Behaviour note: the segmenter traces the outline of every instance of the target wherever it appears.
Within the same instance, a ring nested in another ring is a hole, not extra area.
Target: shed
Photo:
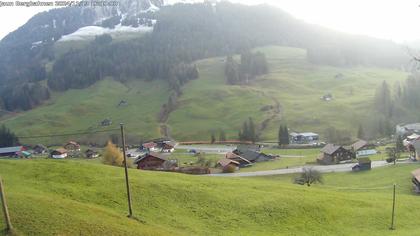
[[[353,171],[358,171],[371,170],[371,160],[367,157],[361,157],[359,158],[358,159],[358,164],[357,164],[354,166],[352,168]]]
[[[0,148],[0,156],[7,157],[12,157],[20,154],[20,152],[24,150],[23,146],[17,146],[13,147],[6,147]]]

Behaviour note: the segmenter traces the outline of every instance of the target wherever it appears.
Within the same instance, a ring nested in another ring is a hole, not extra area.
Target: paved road
[[[200,152],[211,153],[224,154],[228,152],[232,152],[235,148],[236,150],[236,146],[232,146],[220,145],[221,146],[215,145],[178,145],[177,144],[176,149],[187,150],[195,150]]]
[[[355,163],[351,163],[347,164],[341,164],[324,166],[318,165],[302,167],[296,167],[284,169],[270,170],[266,171],[246,172],[239,173],[221,174],[211,174],[207,176],[228,177],[244,177],[261,176],[280,175],[297,173],[301,173],[303,170],[303,168],[307,168],[311,167],[323,173],[334,172],[346,172],[351,171]],[[372,168],[383,167],[381,166],[392,165],[392,163],[388,163],[385,161],[372,161]]]

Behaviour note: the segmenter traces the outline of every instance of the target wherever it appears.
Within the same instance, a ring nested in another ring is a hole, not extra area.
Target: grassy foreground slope
[[[15,227],[24,235],[194,235],[389,235],[413,235],[418,231],[418,227],[412,220],[418,218],[420,214],[416,209],[420,207],[418,198],[407,193],[398,195],[397,231],[392,232],[388,230],[391,201],[389,192],[352,192],[333,189],[311,188],[291,184],[273,179],[228,178],[201,177],[166,173],[146,172],[130,169],[134,212],[139,221],[126,219],[125,188],[123,178],[123,169],[83,161],[25,160],[1,160],[0,172],[5,181],[11,216]],[[409,181],[409,173],[402,169],[400,179]]]

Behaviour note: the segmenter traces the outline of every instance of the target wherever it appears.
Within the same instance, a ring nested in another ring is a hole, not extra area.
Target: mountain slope
[[[82,161],[28,160],[1,160],[0,171],[5,182],[12,222],[17,230],[25,235],[72,235],[76,234],[89,235],[107,234],[118,235],[291,235],[380,235],[389,234],[389,227],[392,198],[390,190],[370,191],[340,190],[340,187],[352,187],[351,183],[334,187],[324,188],[300,186],[281,181],[261,179],[232,179],[194,176],[133,170],[129,170],[132,193],[134,214],[138,221],[126,218],[127,211],[123,169]],[[412,210],[419,206],[416,196],[410,194],[409,186],[403,185],[398,191],[396,235],[413,235],[419,230],[412,220],[419,217],[418,211]],[[419,165],[406,166],[388,167],[377,174],[384,174],[398,182],[409,183],[409,172]],[[366,174],[353,174],[355,181],[365,180]],[[376,170],[372,170],[368,175],[374,174]]]
[[[391,84],[406,78],[406,73],[396,70],[368,67],[360,67],[346,68],[316,65],[307,61],[305,50],[295,48],[277,47],[263,47],[255,50],[265,52],[269,64],[270,72],[246,86],[226,85],[224,74],[224,58],[212,58],[196,62],[200,73],[199,79],[189,82],[184,86],[176,108],[169,116],[167,123],[172,137],[180,141],[209,140],[211,133],[225,130],[229,139],[236,139],[243,122],[249,117],[253,118],[260,128],[262,140],[276,140],[280,120],[287,122],[290,129],[298,131],[309,131],[320,132],[322,136],[329,126],[346,130],[355,135],[359,124],[369,119],[372,115],[372,100],[376,89],[385,79]],[[127,133],[139,138],[130,141],[137,143],[140,138],[155,138],[160,136],[157,119],[161,106],[168,101],[168,86],[162,81],[147,82],[141,81],[128,82],[126,86],[116,81],[104,80],[86,89],[68,91],[54,94],[51,103],[5,120],[3,122],[20,136],[60,133],[81,130],[98,129],[99,122],[106,118],[111,118],[115,125],[123,121],[129,128]],[[67,140],[52,139],[24,140],[25,143],[41,142],[64,141]],[[331,102],[323,102],[320,97],[330,92],[334,98]],[[127,107],[120,108],[116,107],[121,100],[129,102]],[[91,138],[103,141],[108,135],[100,134]],[[84,137],[75,136],[71,138],[87,141]],[[266,128],[259,126],[268,119]],[[276,112],[274,108],[279,105],[280,113]],[[335,79],[339,73],[344,78]],[[274,106],[270,109],[262,109],[268,106]]]

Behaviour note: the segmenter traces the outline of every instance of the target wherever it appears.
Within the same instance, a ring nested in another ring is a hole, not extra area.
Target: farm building
[[[44,154],[48,153],[48,148],[45,146],[41,144],[38,144],[34,146],[33,151],[34,154]]]
[[[176,142],[172,141],[166,141],[168,142],[164,142],[161,146],[161,152],[170,153],[174,151],[175,150]]]
[[[236,170],[238,170],[240,165],[240,163],[231,159],[225,158],[226,159],[222,159],[218,161],[216,167],[224,169],[230,166],[234,166]]]
[[[396,134],[400,136],[404,136],[404,137],[409,135],[416,134],[420,134],[420,123],[413,123],[411,124],[400,124],[396,126]]]
[[[302,133],[298,133],[292,132],[290,135],[290,140],[291,144],[315,144],[319,142],[319,135],[315,133],[309,132]]]
[[[69,141],[64,147],[66,150],[71,151],[80,151],[80,146],[77,142],[73,141]]]
[[[150,152],[158,152],[159,150],[159,148],[158,148],[156,143],[152,142],[150,142],[142,144],[142,149],[147,151]]]
[[[361,140],[360,140],[351,145],[351,148],[354,153],[355,151],[356,157],[363,156],[375,155],[377,153],[375,145],[371,144],[370,145],[367,141]]]
[[[151,152],[143,155],[137,158],[134,162],[138,169],[151,170],[159,169],[163,169],[165,167],[164,164],[165,162],[169,163],[172,167],[176,167],[177,165],[176,161],[172,160],[170,160],[165,156],[159,153]]]
[[[252,163],[246,159],[242,157],[241,156],[231,152],[226,154],[226,158],[237,162],[239,163],[239,167],[244,167],[253,165],[252,164]]]
[[[321,148],[321,153],[317,160],[318,163],[326,165],[331,164],[338,163],[342,161],[350,160],[354,157],[351,151],[344,148],[344,147],[337,145],[331,144],[327,144],[322,150]]]
[[[51,158],[56,159],[62,159],[66,158],[68,154],[67,155],[67,150],[62,148],[58,149],[56,149],[51,152],[50,154]]]
[[[358,158],[358,164],[357,164],[354,166],[352,168],[353,171],[359,171],[370,170],[371,168],[371,160],[367,157],[362,157]]]
[[[25,149],[21,146],[17,146],[15,147],[8,147],[0,148],[0,157],[11,157],[20,155],[20,153]]]
[[[92,149],[89,149],[85,151],[85,154],[87,158],[95,158],[99,157],[99,153],[96,151]]]
[[[241,144],[243,145],[238,145],[235,151],[233,152],[238,153],[242,153],[246,151],[249,151],[260,152],[262,147],[261,145],[251,145],[249,144],[245,145]]]
[[[420,169],[417,169],[411,172],[413,177],[412,176],[413,189],[415,193],[419,194],[420,192]]]

